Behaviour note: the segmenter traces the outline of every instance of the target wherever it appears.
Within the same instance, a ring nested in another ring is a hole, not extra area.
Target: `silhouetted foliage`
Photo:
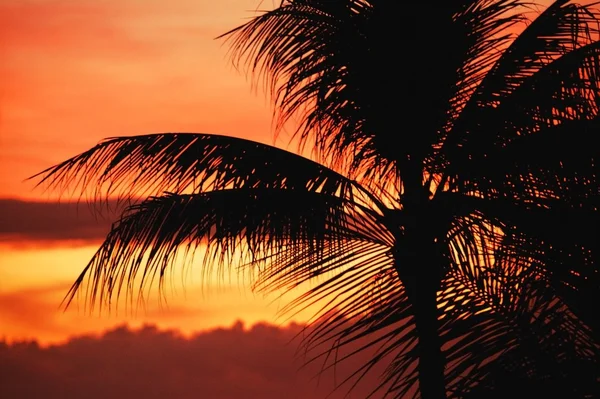
[[[92,196],[149,197],[127,209],[72,288],[68,300],[83,288],[91,305],[140,292],[156,277],[162,284],[177,254],[201,248],[204,270],[241,263],[252,272],[257,290],[287,290],[318,280],[284,310],[290,312],[319,301],[324,304],[314,329],[305,341],[309,347],[331,341],[333,351],[368,334],[381,353],[356,373],[367,372],[378,361],[390,363],[382,382],[394,397],[457,398],[554,395],[587,399],[600,391],[598,302],[600,298],[598,148],[593,138],[598,131],[600,88],[599,16],[592,6],[557,0],[546,9],[516,0],[447,1],[436,5],[378,0],[286,0],[224,36],[231,42],[233,59],[263,80],[273,95],[280,129],[293,116],[301,116],[296,136],[302,148],[311,148],[318,163],[270,146],[225,136],[174,133],[109,139],[86,152],[42,172],[38,178],[52,189],[74,188]]]

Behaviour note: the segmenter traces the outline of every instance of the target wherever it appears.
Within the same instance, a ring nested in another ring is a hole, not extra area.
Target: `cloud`
[[[299,370],[306,358],[298,354],[299,341],[294,339],[302,330],[302,326],[295,324],[283,328],[267,324],[257,324],[247,330],[239,321],[231,327],[211,330],[186,338],[173,331],[160,330],[151,325],[135,330],[122,326],[106,332],[101,336],[82,336],[73,338],[63,344],[44,348],[34,342],[8,343],[0,341],[0,397],[13,398],[132,398],[262,398],[324,398],[336,387],[333,370],[326,371],[316,380],[323,362],[312,363]],[[381,368],[368,374],[350,394],[349,398],[365,398],[379,382]],[[338,383],[365,362],[372,354],[362,353],[343,362],[335,369]],[[331,397],[342,398],[348,391],[349,385],[344,385]]]
[[[0,243],[17,245],[25,242],[51,245],[57,242],[69,242],[80,245],[100,242],[104,239],[117,215],[113,212],[104,212],[100,215],[97,211],[93,213],[94,207],[85,203],[67,202],[44,202],[26,201],[15,199],[0,199]],[[114,209],[116,204],[110,203],[110,209]]]

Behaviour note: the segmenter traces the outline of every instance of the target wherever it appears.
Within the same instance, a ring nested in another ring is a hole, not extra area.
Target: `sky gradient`
[[[254,15],[253,9],[272,7],[273,0],[1,0],[0,9],[0,225],[0,397],[37,397],[42,391],[47,398],[80,397],[91,392],[101,397],[161,397],[174,392],[182,398],[195,396],[200,388],[211,398],[243,396],[235,390],[244,385],[246,398],[325,396],[332,389],[333,374],[325,374],[322,386],[308,380],[320,369],[313,365],[296,377],[295,351],[298,341],[289,342],[301,329],[277,313],[286,300],[251,293],[247,281],[211,279],[200,283],[199,276],[177,275],[164,303],[155,293],[141,306],[110,313],[87,312],[78,302],[65,311],[59,306],[72,283],[100,245],[116,215],[110,213],[100,219],[83,204],[78,205],[39,188],[26,178],[89,148],[106,137],[177,131],[225,134],[273,144],[272,109],[265,94],[253,88],[248,77],[234,68],[227,56],[228,44],[215,38]],[[158,381],[149,391],[145,380],[119,380],[119,375],[148,364],[162,364],[170,370],[168,374],[144,374]],[[290,320],[304,324],[313,313],[310,308]],[[72,376],[63,385],[57,384],[57,374]],[[93,368],[91,359],[97,359],[98,372],[82,373]],[[360,357],[342,370],[347,372],[361,362]],[[181,381],[190,384],[189,391],[179,392]],[[286,148],[287,134],[274,144]],[[18,381],[31,381],[25,393]],[[366,391],[358,389],[353,397],[365,397]],[[365,385],[374,387],[375,372]],[[133,352],[136,364],[125,362]],[[104,377],[113,382],[108,389]],[[18,343],[28,339],[37,343]]]
[[[74,334],[94,333],[127,321],[135,327],[148,322],[166,328],[178,328],[184,333],[220,326],[228,326],[240,318],[249,324],[262,320],[285,324],[285,319],[275,318],[280,302],[250,292],[244,283],[207,281],[201,286],[198,279],[174,286],[176,292],[167,296],[168,303],[159,303],[157,296],[151,297],[145,308],[127,309],[115,314],[91,315],[75,305],[65,312],[58,307],[69,287],[102,241],[116,215],[110,214],[99,220],[83,205],[64,203],[70,198],[62,198],[58,205],[56,193],[46,193],[25,178],[89,148],[105,137],[175,131],[207,132],[237,136],[273,144],[270,102],[264,94],[253,89],[247,76],[235,69],[227,56],[228,46],[218,35],[244,22],[258,7],[271,7],[271,1],[243,0],[176,0],[168,2],[157,0],[30,0],[4,0],[0,4],[0,116],[0,336],[8,340],[35,339],[44,344],[64,341]]]

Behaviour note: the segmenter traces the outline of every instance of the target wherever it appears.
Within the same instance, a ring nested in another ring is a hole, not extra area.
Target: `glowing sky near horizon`
[[[268,98],[251,87],[249,79],[240,71],[236,71],[227,56],[228,45],[215,37],[243,23],[258,8],[271,6],[269,1],[245,0],[175,0],[167,2],[156,0],[3,0],[0,6],[0,197],[30,200],[51,200],[53,196],[24,181],[29,176],[89,148],[105,137],[171,131],[207,132],[231,135],[272,143],[271,110]],[[26,235],[37,228],[35,224],[20,239],[0,240],[0,336],[9,339],[33,338],[46,342],[62,340],[73,334],[98,331],[126,321],[136,325],[148,322],[189,332],[219,325],[229,325],[239,318],[249,322],[261,320],[275,321],[278,302],[271,304],[274,298],[251,294],[249,290],[235,284],[222,284],[203,293],[198,283],[188,284],[170,297],[168,306],[161,306],[155,301],[142,311],[98,316],[91,316],[74,307],[64,312],[58,307],[67,290],[99,245],[99,238],[83,243],[74,243],[59,237],[41,242]],[[17,201],[14,209],[3,208],[4,216],[30,212]],[[42,213],[38,220],[21,223],[41,223],[45,218]],[[92,224],[88,217],[82,224]],[[54,213],[53,207],[44,212]]]

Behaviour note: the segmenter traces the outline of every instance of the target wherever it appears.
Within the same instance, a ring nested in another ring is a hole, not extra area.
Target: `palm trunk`
[[[421,399],[446,399],[445,379],[444,372],[446,361],[441,348],[442,342],[439,332],[439,326],[437,304],[437,292],[440,280],[435,270],[441,265],[435,264],[441,260],[434,256],[422,256],[417,260],[416,253],[431,255],[436,247],[431,247],[414,245],[410,251],[405,248],[404,255],[408,252],[408,256],[400,256],[398,268],[398,274],[403,282],[413,309],[413,314],[417,331],[419,360],[418,367],[419,383]],[[417,268],[408,271],[417,272],[408,274],[406,268],[402,269],[402,264],[417,264]]]
[[[437,294],[445,267],[442,245],[438,239],[442,238],[434,228],[431,211],[428,207],[428,192],[422,184],[422,170],[418,161],[413,160],[405,163],[401,169],[405,171],[403,178],[404,193],[402,201],[404,207],[402,224],[405,231],[397,236],[398,274],[404,285],[414,310],[415,323],[418,336],[418,345],[419,359],[418,368],[421,399],[446,399],[445,379],[444,375],[445,359],[441,349],[437,304]]]
[[[446,399],[445,381],[444,376],[445,360],[441,348],[441,341],[438,328],[436,290],[426,286],[420,286],[417,282],[412,297],[412,302],[414,309],[414,314],[418,338],[419,365],[418,363],[419,382],[420,390],[422,399]]]

